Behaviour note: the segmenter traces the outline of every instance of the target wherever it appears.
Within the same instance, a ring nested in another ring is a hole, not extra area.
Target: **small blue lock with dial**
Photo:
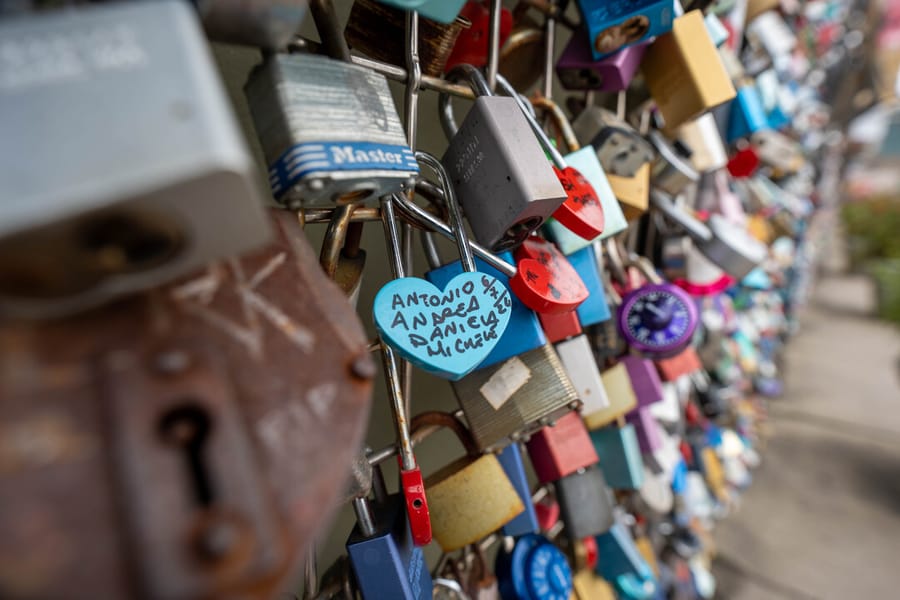
[[[544,537],[536,534],[528,534],[517,539],[511,550],[504,548],[498,552],[495,571],[502,600],[568,600],[573,590],[572,573],[566,558],[559,549]]]

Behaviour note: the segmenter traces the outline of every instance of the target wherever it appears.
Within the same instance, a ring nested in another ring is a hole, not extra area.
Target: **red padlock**
[[[487,63],[490,26],[490,11],[483,1],[469,0],[461,10],[460,15],[471,23],[470,27],[461,31],[445,66],[445,71],[449,71],[455,66],[461,64],[470,64],[476,67],[483,67]],[[502,48],[510,34],[513,23],[513,18],[509,9],[501,7],[499,46]]]
[[[540,313],[562,313],[575,310],[588,296],[589,292],[577,272],[554,244],[537,236],[531,236],[515,251],[518,273],[510,282],[513,292],[530,308]]]
[[[545,427],[532,436],[526,446],[537,477],[543,483],[556,481],[581,469],[598,462],[599,459],[589,434],[578,412],[570,412],[558,420],[555,426]]]
[[[737,151],[727,163],[727,168],[729,172],[733,177],[738,178],[750,177],[756,170],[760,163],[759,156],[751,145]]]
[[[699,356],[693,346],[689,346],[679,354],[669,358],[656,360],[655,365],[660,377],[663,381],[670,382],[700,370],[702,366]]]
[[[576,310],[559,314],[538,314],[539,321],[548,341],[554,344],[581,334],[583,330]]]

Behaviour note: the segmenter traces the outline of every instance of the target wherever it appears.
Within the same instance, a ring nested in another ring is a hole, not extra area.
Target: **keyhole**
[[[196,404],[186,403],[170,410],[162,416],[159,422],[159,434],[162,440],[176,448],[181,452],[190,479],[195,501],[200,506],[206,507],[212,504],[214,496],[213,486],[204,464],[204,447],[211,429],[211,420],[207,412]]]

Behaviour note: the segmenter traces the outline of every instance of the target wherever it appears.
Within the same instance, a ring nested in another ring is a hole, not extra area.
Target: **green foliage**
[[[900,324],[900,197],[875,197],[843,205],[842,214],[851,262],[857,268],[861,267],[873,277],[877,287],[879,316],[887,320]]]

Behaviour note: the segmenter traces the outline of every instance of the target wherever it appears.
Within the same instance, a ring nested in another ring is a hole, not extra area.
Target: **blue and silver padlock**
[[[572,591],[572,573],[565,556],[559,549],[543,536],[529,533],[514,542],[511,547],[503,547],[498,553],[494,571],[499,581],[500,594],[503,600],[568,600]]]

